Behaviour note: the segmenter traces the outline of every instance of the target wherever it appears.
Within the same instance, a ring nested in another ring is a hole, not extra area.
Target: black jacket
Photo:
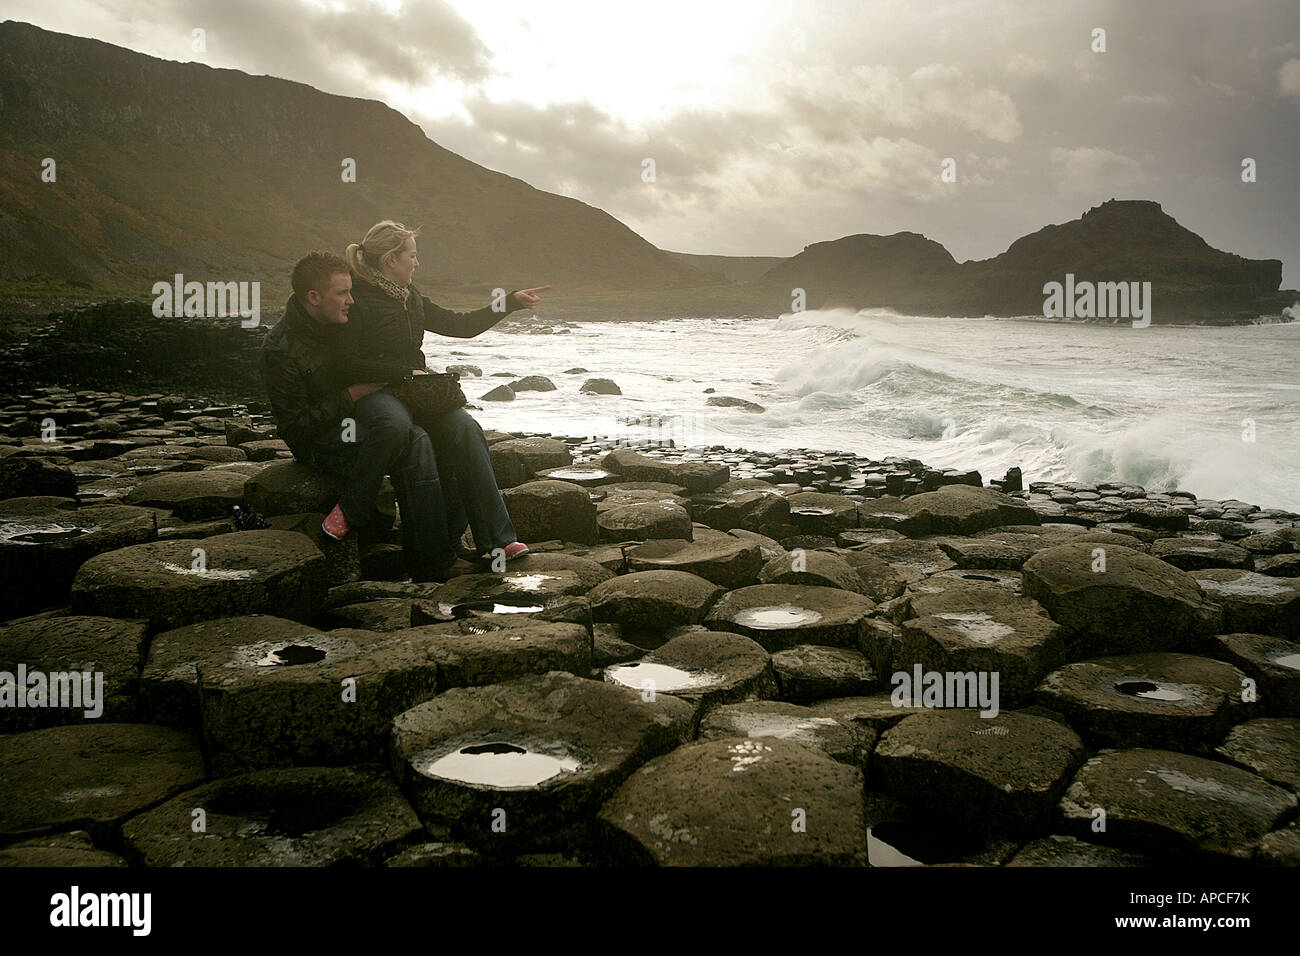
[[[456,312],[440,307],[424,296],[412,285],[405,305],[377,286],[353,273],[352,293],[354,303],[349,310],[349,320],[339,335],[338,370],[344,384],[400,381],[409,376],[412,369],[427,368],[421,347],[424,331],[460,338],[472,338],[491,328],[508,314],[525,307],[517,304],[512,292],[506,296],[506,311],[496,312],[489,306],[470,312]]]
[[[261,373],[277,423],[279,436],[289,446],[298,461],[310,467],[315,465],[313,440],[342,427],[342,419],[354,416],[354,405],[338,372],[334,362],[342,325],[324,325],[311,318],[300,306],[295,295],[288,300],[284,316],[265,337],[261,353]]]

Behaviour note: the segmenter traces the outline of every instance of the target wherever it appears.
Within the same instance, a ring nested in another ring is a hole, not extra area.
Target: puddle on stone
[[[605,677],[611,682],[638,689],[649,688],[666,693],[696,689],[717,684],[724,678],[711,672],[702,670],[690,671],[654,661],[639,661],[625,664],[612,665],[605,670]]]
[[[985,612],[962,612],[964,613],[940,614],[934,616],[973,642],[982,645],[992,645],[1002,638],[1015,634],[1014,628],[998,621]]]
[[[293,640],[269,641],[233,648],[230,661],[224,666],[237,668],[298,666],[331,661],[356,655],[360,650],[355,643],[349,640],[324,634],[307,634]]]
[[[908,856],[876,835],[877,831],[888,832],[888,824],[882,824],[876,827],[868,827],[867,832],[868,856],[868,866],[873,867],[909,867],[924,866],[925,864]]]
[[[438,602],[438,614],[458,620],[476,612],[499,614],[518,613],[536,613],[544,610],[546,605],[535,603],[536,599],[518,595],[505,594],[491,598],[473,599],[455,603],[445,602]]]
[[[503,584],[513,590],[532,591],[541,590],[548,582],[560,580],[559,576],[540,573],[526,573],[519,572],[503,575]]]
[[[729,722],[746,736],[752,738],[774,737],[817,746],[819,741],[818,729],[839,724],[835,719],[822,717],[802,718],[779,714],[749,713],[737,713],[729,716]]]
[[[1294,653],[1290,654],[1286,654],[1269,659],[1275,664],[1288,668],[1300,670],[1300,653]]]
[[[256,574],[256,569],[216,569],[210,568],[202,570],[169,562],[158,562],[163,569],[173,573],[197,577],[209,580],[244,580]]]
[[[815,516],[827,516],[834,513],[832,509],[823,507],[800,507],[790,509],[790,514],[794,515]]]
[[[611,473],[604,470],[592,469],[559,469],[549,473],[548,477],[560,480],[577,479],[597,479],[611,477]]]
[[[790,604],[747,608],[736,613],[733,618],[734,622],[739,625],[763,629],[772,629],[796,627],[817,622],[822,618],[822,613]]]
[[[462,746],[448,753],[434,758],[435,751],[426,751],[411,757],[411,767],[420,774],[465,783],[501,789],[535,787],[561,774],[576,771],[582,763],[564,750],[557,755],[538,751],[504,741],[490,741],[482,743]]]
[[[6,535],[7,539],[14,542],[40,544],[49,543],[78,538],[90,533],[90,529],[73,526],[50,526],[43,528],[10,535]]]
[[[1172,701],[1185,700],[1186,696],[1154,682],[1138,680],[1126,680],[1118,682],[1114,685],[1116,690],[1123,694],[1146,699],[1165,701]]]
[[[29,544],[40,544],[75,539],[99,530],[98,525],[84,526],[60,522],[17,522],[0,527],[0,540]]]

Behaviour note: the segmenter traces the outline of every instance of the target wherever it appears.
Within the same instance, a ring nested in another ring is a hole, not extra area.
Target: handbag
[[[431,373],[412,376],[392,386],[391,391],[407,408],[414,423],[424,427],[423,423],[455,409],[463,407],[469,403],[459,383],[459,374],[454,372]]]

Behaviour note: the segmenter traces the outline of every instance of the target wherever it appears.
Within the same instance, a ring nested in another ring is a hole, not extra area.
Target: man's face
[[[329,285],[324,291],[310,290],[307,295],[308,311],[316,321],[329,325],[344,324],[348,321],[348,311],[354,300],[351,294],[351,276],[347,273],[339,273],[331,276]]]

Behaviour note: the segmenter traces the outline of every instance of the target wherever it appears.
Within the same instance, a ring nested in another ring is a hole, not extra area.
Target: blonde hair
[[[407,239],[415,239],[419,233],[419,228],[412,230],[401,223],[390,220],[382,220],[370,228],[361,242],[347,245],[345,258],[351,270],[363,279],[369,281],[370,272],[382,274],[383,263],[388,255],[401,252]]]

